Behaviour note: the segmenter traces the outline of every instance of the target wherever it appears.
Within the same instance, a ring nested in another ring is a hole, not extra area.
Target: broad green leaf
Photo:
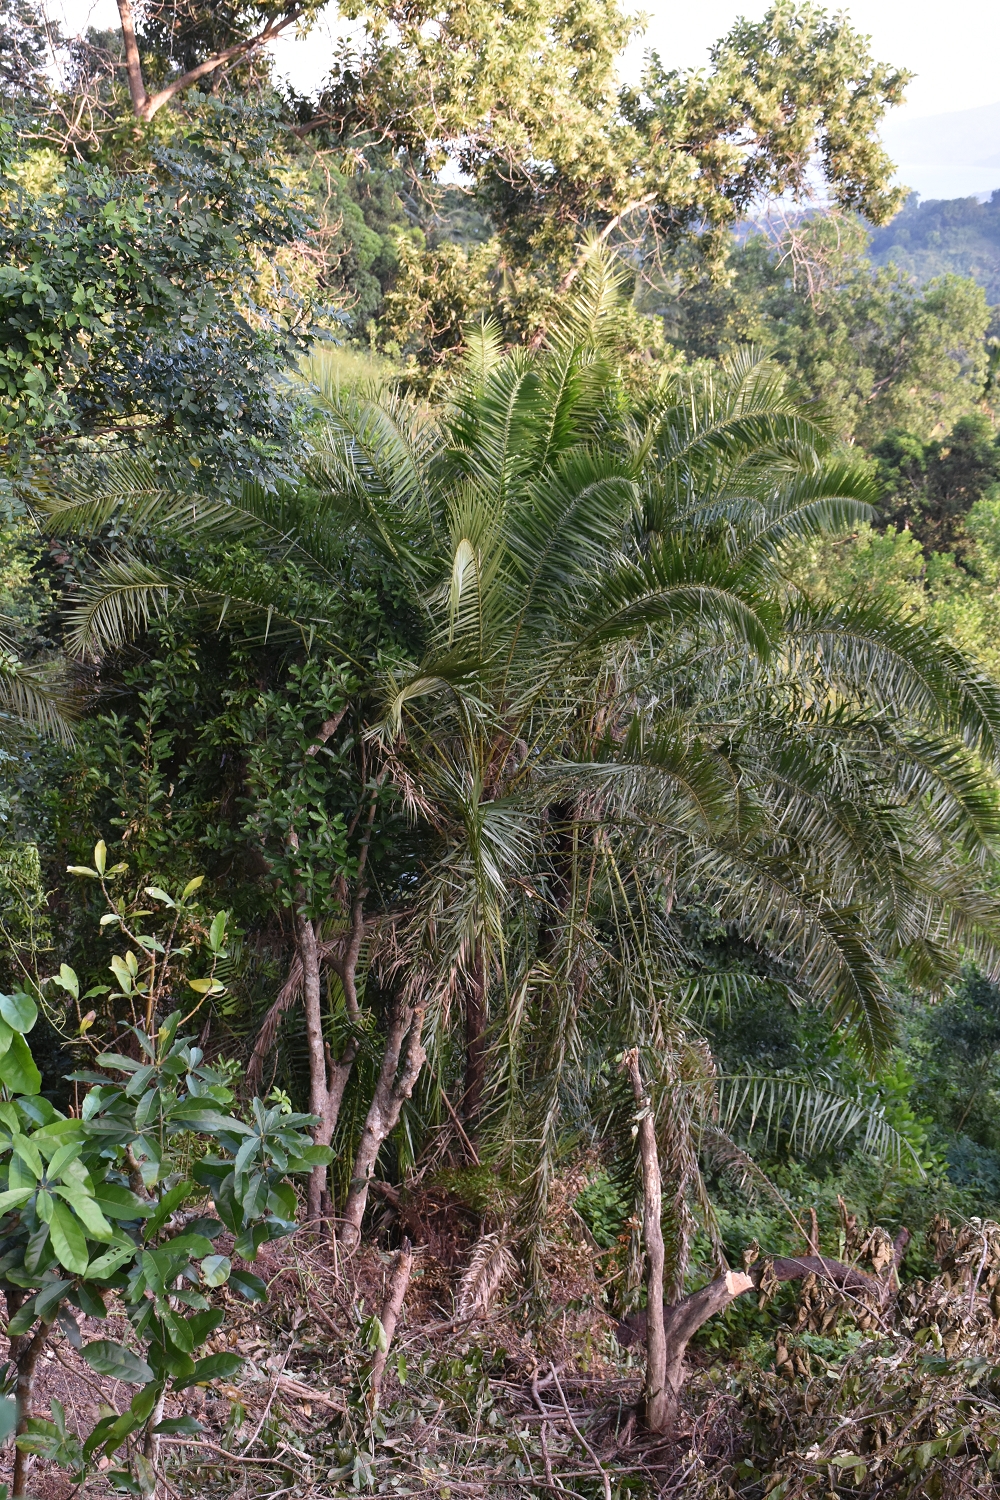
[[[131,993],[133,985],[133,974],[124,959],[119,955],[113,955],[110,964],[112,970],[122,992],[127,996]]]
[[[333,1161],[334,1153],[331,1147],[322,1145],[309,1145],[296,1154],[294,1160],[295,1164],[293,1170],[300,1171],[313,1168],[318,1165],[328,1165]]]
[[[76,1287],[72,1294],[71,1299],[86,1316],[101,1319],[107,1317],[107,1309],[100,1292],[84,1281]],[[88,1279],[93,1275],[93,1269],[96,1262],[91,1262],[88,1272]]]
[[[31,1296],[18,1310],[10,1320],[7,1329],[9,1336],[20,1336],[28,1332],[36,1321],[35,1298]]]
[[[189,987],[198,994],[203,995],[214,993],[223,993],[224,987],[218,981],[207,978],[201,978],[199,979],[193,979],[188,981]]]
[[[85,1228],[88,1235],[97,1240],[107,1242],[113,1239],[115,1231],[103,1214],[94,1199],[83,1191],[65,1186],[53,1185],[53,1191],[61,1196],[70,1206]]]
[[[231,1262],[228,1257],[221,1255],[211,1255],[201,1261],[201,1271],[204,1282],[211,1287],[217,1287],[222,1285],[228,1280],[231,1269]]]
[[[197,1130],[209,1134],[225,1131],[246,1135],[255,1135],[254,1128],[234,1116],[223,1115],[217,1111],[204,1109],[197,1099],[189,1099],[170,1109],[170,1118],[184,1121],[192,1130]]]
[[[13,1031],[23,1034],[30,1032],[35,1024],[38,1012],[37,1007],[33,999],[22,991],[13,995],[0,995],[0,1015]]]
[[[118,1053],[100,1053],[95,1061],[98,1066],[107,1069],[134,1073],[147,1065]]]
[[[179,1390],[195,1384],[207,1383],[216,1379],[230,1379],[238,1373],[245,1362],[244,1358],[232,1352],[221,1352],[197,1361],[191,1374],[175,1383],[175,1389]]]
[[[135,1452],[132,1457],[132,1463],[141,1493],[145,1496],[154,1496],[157,1486],[157,1476],[152,1464],[142,1452]]]
[[[158,1382],[147,1386],[135,1394],[130,1404],[130,1410],[143,1423],[152,1413],[162,1390]]]
[[[143,1230],[147,1240],[158,1231],[174,1211],[194,1191],[194,1184],[186,1180],[176,1184],[163,1195],[152,1216]]]
[[[199,1347],[225,1320],[225,1311],[220,1308],[211,1308],[195,1314],[187,1319],[192,1334],[192,1347]]]
[[[59,1147],[50,1160],[46,1175],[50,1181],[57,1179],[60,1175],[70,1168],[71,1164],[78,1158],[83,1148],[83,1143],[79,1141],[72,1141]]]
[[[15,1032],[11,1037],[7,1050],[0,1058],[0,1080],[12,1093],[31,1096],[40,1092],[42,1082],[41,1075],[33,1059],[29,1048],[23,1037]]]
[[[152,1431],[157,1435],[177,1435],[194,1436],[204,1431],[203,1426],[192,1416],[188,1414],[183,1416],[174,1418],[168,1418],[160,1422]]]
[[[95,879],[100,879],[97,871],[88,867],[84,867],[71,865],[66,867],[68,873],[79,876]]]
[[[192,1331],[187,1320],[172,1309],[164,1309],[161,1313],[161,1320],[171,1342],[177,1349],[188,1356],[192,1355],[194,1346]]]
[[[194,1361],[189,1354],[183,1352],[168,1339],[165,1343],[152,1343],[147,1350],[148,1356],[157,1373],[158,1378],[162,1379],[168,1376],[178,1379],[185,1379],[193,1373]]]
[[[194,1259],[199,1259],[212,1253],[212,1243],[207,1237],[195,1232],[185,1232],[170,1239],[164,1247],[167,1251],[177,1254],[184,1254]]]
[[[205,876],[197,876],[188,881],[183,890],[181,899],[185,901],[192,895],[199,890],[204,881]]]
[[[99,1419],[84,1442],[83,1449],[84,1456],[88,1458],[111,1437],[112,1433],[123,1422],[123,1418],[112,1413]],[[138,1419],[134,1419],[131,1430],[135,1430],[139,1423]]]
[[[225,935],[228,918],[228,912],[224,910],[217,913],[214,917],[209,930],[209,944],[213,953],[217,953],[221,950]]]
[[[54,1254],[50,1242],[50,1226],[46,1223],[42,1223],[29,1239],[24,1258],[25,1270],[33,1277],[46,1267],[54,1263]]]
[[[4,1444],[14,1431],[17,1419],[16,1402],[13,1397],[2,1397],[0,1401],[0,1447]]]
[[[35,1299],[35,1312],[38,1317],[49,1321],[65,1294],[70,1288],[72,1284],[69,1280],[58,1280],[54,1282],[45,1282]]]
[[[109,1278],[123,1265],[135,1255],[135,1247],[114,1246],[111,1250],[105,1252],[90,1263],[88,1270],[88,1277],[97,1280]]]
[[[172,898],[161,888],[154,886],[145,888],[145,894],[155,899],[164,903],[172,908],[175,904]]]
[[[153,1371],[144,1360],[119,1344],[108,1340],[102,1340],[86,1345],[82,1351],[83,1358],[97,1373],[110,1376],[134,1384],[147,1384],[154,1379]]]
[[[12,1142],[14,1154],[29,1168],[36,1180],[42,1177],[45,1169],[39,1147],[32,1138],[22,1134],[14,1137]]]
[[[94,850],[94,857],[95,867],[100,875],[104,875],[106,869],[107,851],[105,841],[102,839],[96,843]]]
[[[122,1185],[110,1182],[98,1183],[95,1189],[94,1197],[105,1216],[117,1220],[129,1220],[149,1216],[155,1212],[157,1205],[152,1201],[142,1199]]]
[[[85,1235],[79,1222],[67,1206],[60,1202],[54,1202],[49,1225],[53,1248],[61,1264],[74,1274],[83,1275],[88,1271],[88,1258]]]
[[[250,1302],[264,1302],[267,1298],[267,1289],[265,1284],[259,1277],[241,1269],[234,1269],[231,1273],[229,1279],[229,1286]]]
[[[0,1215],[7,1213],[13,1208],[22,1206],[32,1195],[32,1188],[18,1188],[0,1193]]]

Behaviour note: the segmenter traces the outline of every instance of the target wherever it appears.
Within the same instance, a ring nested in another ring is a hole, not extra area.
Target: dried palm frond
[[[459,1281],[456,1297],[456,1312],[459,1318],[468,1319],[487,1315],[499,1290],[514,1279],[517,1273],[517,1265],[505,1239],[505,1231],[501,1230],[482,1235],[473,1248],[469,1264]]]

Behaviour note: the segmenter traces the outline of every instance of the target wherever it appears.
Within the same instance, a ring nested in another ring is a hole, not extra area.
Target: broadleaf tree
[[[122,906],[110,892],[125,873],[122,865],[108,867],[106,847],[98,843],[93,864],[75,872],[109,892],[109,916],[124,950],[110,960],[118,999],[136,1019],[118,1029],[130,1051],[94,1050],[90,1066],[77,1069],[73,1081],[88,1085],[77,1115],[62,1115],[40,1092],[42,1081],[25,1038],[37,1018],[36,1002],[25,992],[0,999],[0,1075],[7,1097],[0,1104],[0,1282],[6,1298],[12,1361],[16,1372],[17,1434],[12,1494],[24,1496],[28,1456],[35,1452],[71,1470],[80,1485],[100,1461],[124,1453],[125,1467],[108,1470],[112,1481],[148,1494],[157,1487],[158,1435],[177,1429],[178,1418],[162,1418],[168,1392],[236,1375],[243,1362],[235,1353],[198,1354],[225,1319],[224,1309],[211,1306],[211,1291],[224,1284],[252,1302],[266,1298],[265,1283],[245,1268],[266,1241],[294,1231],[297,1199],[288,1175],[309,1172],[330,1154],[305,1133],[313,1118],[254,1100],[246,1118],[235,1110],[231,1071],[207,1065],[201,1050],[184,1031],[218,981],[211,976],[224,939],[226,913],[215,914],[208,935],[209,975],[182,980],[175,966],[189,949],[172,952],[154,935],[123,930]],[[38,1359],[58,1327],[96,1372],[139,1388],[124,1411],[103,1413],[87,1436],[70,1432],[57,1402],[49,1419],[32,1414],[32,1394]],[[102,1320],[114,1295],[128,1314],[133,1347],[105,1337],[84,1342],[77,1316]],[[176,898],[158,889],[148,895],[170,919],[202,883],[196,876]],[[79,985],[74,971],[63,964],[55,981],[79,1008]],[[168,1015],[158,1008],[182,983],[190,998]],[[233,1251],[224,1256],[212,1244],[225,1231],[234,1236]],[[93,1011],[76,1027],[82,1049],[87,1049]],[[183,1431],[197,1432],[198,1424],[185,1417]],[[188,1213],[180,1232],[174,1215]]]

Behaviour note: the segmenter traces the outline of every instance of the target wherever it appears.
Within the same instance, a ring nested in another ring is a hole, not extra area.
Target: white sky
[[[871,35],[877,58],[907,67],[918,75],[910,88],[905,114],[916,118],[1000,101],[997,61],[1000,54],[1000,6],[993,0],[922,0],[854,0],[845,7],[857,29]],[[707,48],[742,14],[757,19],[767,10],[767,0],[731,4],[731,0],[701,0],[696,4],[648,0],[635,6],[649,15],[646,44],[656,47],[667,65],[699,66],[707,62]],[[322,78],[327,49],[322,27],[306,40],[281,42],[278,49],[283,71],[287,68],[301,88]],[[65,18],[66,29],[72,33],[89,25],[118,26],[115,0],[47,0],[51,15]]]
[[[996,65],[1000,54],[1000,2],[994,0],[884,0],[851,0],[844,6],[858,30],[870,35],[877,59],[908,68],[917,75],[910,86],[906,104],[891,116],[888,145],[893,148],[892,134],[911,120],[1000,103],[1000,79]],[[645,40],[625,61],[629,74],[637,70],[643,49],[654,46],[667,66],[698,67],[707,63],[707,48],[725,32],[740,14],[759,19],[768,7],[768,0],[700,0],[683,4],[675,0],[635,0],[634,9],[644,9],[650,19]],[[337,13],[333,4],[307,39],[284,38],[274,47],[279,67],[303,92],[314,88],[324,77]],[[118,26],[115,0],[47,0],[49,12],[71,35],[90,24],[105,27]],[[953,192],[974,191],[974,186],[961,187],[956,176]],[[912,172],[901,174],[916,187]],[[1000,138],[992,149],[1000,150]]]

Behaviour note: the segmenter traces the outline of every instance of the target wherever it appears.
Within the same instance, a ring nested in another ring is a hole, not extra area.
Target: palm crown
[[[476,330],[448,405],[433,413],[398,395],[327,391],[306,482],[294,493],[245,492],[239,502],[172,489],[132,464],[95,494],[47,497],[49,524],[79,531],[117,518],[137,537],[84,588],[71,623],[78,648],[98,652],[179,599],[293,624],[311,649],[340,650],[335,600],[345,555],[362,556],[409,604],[423,645],[415,660],[367,664],[370,735],[409,807],[433,834],[419,889],[394,926],[395,974],[429,1008],[441,1080],[454,1065],[454,1014],[465,1015],[465,1107],[471,1129],[482,1113],[508,1144],[529,1143],[541,1199],[565,1109],[587,1112],[596,1059],[637,1040],[650,1046],[697,1120],[712,1116],[712,1066],[685,1013],[692,972],[677,913],[698,904],[783,964],[848,1027],[870,1065],[884,1055],[892,1036],[891,975],[902,965],[921,982],[940,983],[960,949],[995,964],[999,909],[983,878],[1000,830],[994,780],[1000,746],[1000,694],[977,668],[927,627],[860,600],[819,609],[787,584],[782,561],[789,540],[846,527],[869,514],[873,488],[864,468],[836,456],[820,424],[791,399],[768,363],[747,352],[714,381],[686,380],[635,412],[623,398],[607,329],[615,278],[599,263],[545,352],[503,351],[491,325]],[[192,534],[209,543],[238,539],[247,567],[193,557]],[[679,1174],[679,1202],[695,1169]]]

